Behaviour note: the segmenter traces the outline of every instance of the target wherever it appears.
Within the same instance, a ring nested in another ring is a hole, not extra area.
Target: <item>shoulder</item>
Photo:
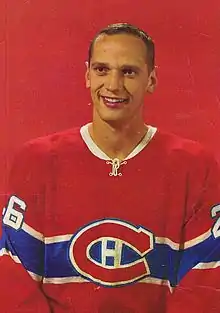
[[[206,147],[200,143],[189,139],[183,138],[177,135],[159,130],[158,130],[155,136],[155,145],[160,152],[164,158],[182,167],[186,167],[187,166],[191,168],[193,167],[197,168],[200,167],[207,168],[207,166],[213,166],[219,167],[213,153]]]
[[[49,135],[36,138],[29,141],[22,145],[23,146],[19,149],[18,154],[26,155],[30,155],[38,157],[49,157],[50,155],[57,154],[61,153],[66,150],[70,147],[76,147],[80,145],[82,145],[82,141],[80,133],[80,127],[78,127],[54,133]]]
[[[60,132],[58,132],[45,136],[39,137],[35,139],[29,141],[22,145],[16,153],[13,159],[12,164],[10,171],[14,177],[19,175],[19,173],[30,175],[30,173],[34,172],[36,176],[41,175],[45,175],[52,167],[55,159],[71,154],[70,152],[84,149],[83,141],[80,134],[80,127],[76,128],[70,129]]]

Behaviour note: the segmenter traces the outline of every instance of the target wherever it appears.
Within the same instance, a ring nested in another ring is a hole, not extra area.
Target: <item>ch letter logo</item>
[[[126,222],[112,219],[107,219],[98,221],[86,226],[76,233],[72,239],[69,252],[70,259],[72,264],[79,274],[87,279],[91,280],[96,283],[107,286],[118,286],[132,283],[150,275],[150,270],[145,257],[153,249],[154,243],[154,237],[152,233],[141,227],[136,227]]]

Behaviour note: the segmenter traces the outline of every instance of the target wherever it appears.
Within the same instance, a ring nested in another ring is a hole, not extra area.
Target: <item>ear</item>
[[[90,88],[90,73],[89,66],[88,62],[85,62],[86,68],[85,78],[86,84],[86,88]]]
[[[158,80],[157,79],[157,75],[155,67],[151,72],[148,78],[148,83],[146,87],[146,92],[151,93],[151,95],[154,91],[157,85]]]

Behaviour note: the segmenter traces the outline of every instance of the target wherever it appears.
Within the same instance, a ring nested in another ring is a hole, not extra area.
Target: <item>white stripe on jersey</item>
[[[197,264],[193,269],[197,270],[212,269],[219,267],[220,267],[220,261],[214,261],[216,262],[201,263]]]
[[[44,242],[44,238],[43,234],[37,231],[33,228],[25,223],[23,223],[22,228],[25,232],[29,234],[33,237],[43,242]]]
[[[47,244],[63,242],[64,241],[69,241],[73,236],[73,234],[60,235],[56,236],[46,237],[44,238],[43,234],[37,231],[25,223],[23,223],[22,228],[25,232],[29,234],[33,237]],[[211,230],[208,230],[208,231],[201,235],[197,237],[183,243],[183,248],[186,249],[191,247],[204,241],[210,237],[212,233],[211,234]],[[175,242],[168,238],[164,237],[155,237],[155,242],[158,244],[166,244],[172,248],[173,250],[177,250],[178,251],[180,247],[180,243]]]
[[[90,281],[78,276],[74,276],[72,277],[66,277],[58,278],[60,277],[48,278],[43,278],[43,283],[46,284],[57,284],[76,283],[91,283]],[[170,291],[172,292],[174,288],[171,287],[169,281],[151,277],[147,277],[143,279],[137,282],[137,283],[154,284],[159,285],[163,285],[169,287]]]
[[[4,248],[3,247],[0,251],[0,256],[2,256],[6,255],[11,257],[15,262],[16,263],[21,263],[21,262],[17,256],[11,255],[13,254],[9,251],[8,251]]]

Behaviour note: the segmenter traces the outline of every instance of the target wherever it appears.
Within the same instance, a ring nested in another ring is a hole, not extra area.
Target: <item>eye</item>
[[[107,73],[108,69],[107,67],[102,66],[98,66],[94,68],[95,72],[99,75],[103,75]]]
[[[129,77],[133,77],[137,74],[133,69],[127,68],[125,69],[123,69],[123,74]]]

